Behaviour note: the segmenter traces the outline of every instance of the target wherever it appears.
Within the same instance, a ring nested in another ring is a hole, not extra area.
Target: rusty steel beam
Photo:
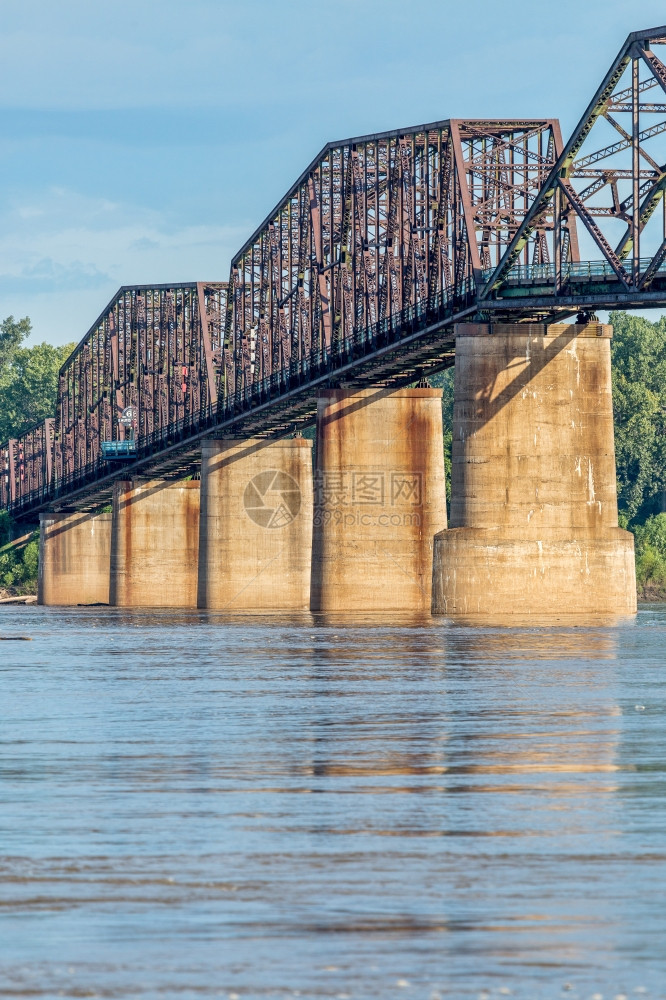
[[[3,473],[0,486],[2,505],[10,509],[30,498],[62,493],[70,482],[106,468],[101,446],[107,441],[123,441],[128,434],[139,440],[161,434],[167,436],[172,426],[196,428],[203,416],[216,412],[219,395],[224,395],[224,324],[226,320],[226,283],[203,283],[174,286],[122,287],[60,369],[56,414],[0,448]],[[120,419],[129,406],[133,408],[134,420],[128,429]]]
[[[131,432],[139,439],[167,429],[172,424],[196,425],[203,411],[215,408],[223,379],[220,361],[222,355],[220,318],[226,311],[226,285],[222,283],[195,283],[179,286],[127,287],[120,290],[62,367],[55,423],[58,481],[62,482],[99,462],[101,445],[105,441],[122,440]],[[135,416],[129,429],[119,419],[130,406]]]
[[[659,213],[666,191],[666,157],[661,137],[666,131],[666,119],[654,123],[654,114],[666,115],[666,105],[649,100],[655,88],[666,91],[666,67],[654,49],[666,47],[666,28],[660,27],[629,35],[537,196],[533,201],[501,262],[488,274],[478,302],[481,309],[506,295],[508,285],[515,281],[531,245],[539,245],[544,219],[554,206],[557,223],[552,237],[555,248],[567,243],[566,233],[577,220],[588,237],[589,250],[584,256],[597,259],[611,268],[625,292],[633,302],[637,291],[649,288],[663,261],[663,247],[666,236],[666,210]],[[551,279],[554,309],[559,301],[572,297],[569,282],[571,261],[557,260]],[[608,142],[608,125],[620,138]]]
[[[233,311],[230,348],[233,352],[237,398],[268,379],[279,382],[288,373],[307,373],[313,365],[332,362],[352,345],[362,345],[376,323],[397,323],[406,309],[423,309],[443,296],[456,300],[474,291],[483,269],[497,265],[561,150],[558,123],[548,119],[508,121],[442,121],[423,126],[328,144],[232,261]],[[552,218],[545,217],[541,231],[552,228]]]

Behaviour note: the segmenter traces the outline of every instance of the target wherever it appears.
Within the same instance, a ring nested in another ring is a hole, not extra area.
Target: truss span
[[[666,304],[666,68],[660,54],[666,41],[666,27],[630,34],[569,141],[563,145],[557,120],[449,120],[328,144],[233,258],[228,282],[121,288],[61,369],[56,415],[1,448],[0,502],[18,518],[30,518],[46,507],[91,510],[108,501],[117,476],[181,476],[195,469],[200,439],[209,434],[271,436],[287,432],[313,420],[316,389],[332,381],[349,385],[404,385],[453,363],[453,323],[468,316],[553,321],[581,310]]]

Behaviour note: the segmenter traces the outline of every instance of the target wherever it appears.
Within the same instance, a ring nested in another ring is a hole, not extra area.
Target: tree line
[[[28,316],[18,320],[9,315],[0,325],[0,443],[11,437],[17,437],[34,425],[54,415],[59,369],[72,351],[75,345],[71,343],[57,347],[44,342],[30,347],[22,346],[33,330]]]
[[[620,524],[634,532],[636,543],[637,575],[640,596],[666,598],[666,315],[654,322],[625,312],[612,312],[609,319],[615,330],[611,345],[617,481]],[[16,320],[10,315],[0,325],[0,442],[18,436],[35,424],[54,414],[59,369],[73,349],[74,343],[57,347],[44,343],[26,348],[25,342],[32,332],[28,317]],[[434,380],[443,390],[444,439],[448,490],[450,486],[450,462],[453,410],[453,372],[452,368]],[[0,585],[3,581],[3,568],[0,564]],[[5,529],[0,518],[0,537]]]
[[[614,336],[611,342],[613,397],[619,515],[621,525],[633,531],[635,536],[637,580],[640,597],[666,599],[666,315],[654,322],[625,312],[612,312],[609,318],[614,327]]]
[[[25,342],[33,331],[28,317],[16,320],[10,315],[0,323],[0,442],[19,436],[31,427],[54,414],[57,394],[59,369],[73,349],[74,343],[57,347],[44,343],[26,347]],[[35,592],[38,558],[38,543],[35,537],[17,546],[8,544],[15,533],[6,511],[0,511],[0,587],[19,593]]]

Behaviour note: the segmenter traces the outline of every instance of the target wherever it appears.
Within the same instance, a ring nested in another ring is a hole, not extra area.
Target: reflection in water
[[[463,619],[455,619],[452,624],[462,627],[486,628],[517,629],[556,629],[571,628],[584,630],[616,628],[623,625],[631,625],[635,619],[633,615],[606,614],[602,615],[574,615],[546,614],[541,617],[536,616],[524,617],[516,615],[509,618],[505,617],[482,615],[471,615]]]
[[[666,817],[661,739],[666,704],[661,669],[666,610],[643,611],[637,622],[589,627],[468,627],[441,620],[264,616],[102,609],[3,608],[5,629],[35,637],[0,666],[5,703],[0,748],[0,941],[0,996],[141,998],[240,997],[476,998],[480,995],[543,998],[639,995],[666,997],[663,828]]]

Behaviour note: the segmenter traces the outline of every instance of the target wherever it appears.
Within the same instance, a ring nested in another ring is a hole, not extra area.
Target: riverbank
[[[656,587],[648,585],[646,586],[637,588],[637,596],[639,601],[646,603],[666,603],[666,587]]]

